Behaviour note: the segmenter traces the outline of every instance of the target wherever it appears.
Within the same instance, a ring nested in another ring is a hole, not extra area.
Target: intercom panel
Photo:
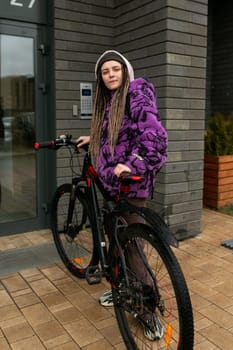
[[[92,84],[90,83],[80,83],[80,116],[84,118],[87,117],[87,118],[92,116],[93,101],[92,88]]]

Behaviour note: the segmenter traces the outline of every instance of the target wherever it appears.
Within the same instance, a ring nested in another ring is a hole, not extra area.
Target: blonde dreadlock
[[[93,161],[95,164],[98,162],[99,150],[100,152],[101,131],[102,125],[106,109],[110,98],[109,91],[104,84],[102,78],[100,69],[97,73],[96,87],[96,91],[94,104],[93,117],[91,125],[90,142],[89,150]],[[119,132],[122,125],[123,120],[125,113],[126,102],[126,98],[129,86],[129,77],[127,67],[123,64],[121,64],[123,77],[121,86],[116,90],[113,96],[109,114],[108,135],[108,139],[112,156],[113,156],[114,152],[114,148],[117,142]]]

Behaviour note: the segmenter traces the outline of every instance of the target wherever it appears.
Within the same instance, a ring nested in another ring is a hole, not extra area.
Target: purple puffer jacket
[[[146,180],[141,183],[133,184],[127,197],[147,198],[152,194],[155,177],[167,159],[167,134],[160,121],[158,121],[158,114],[155,97],[154,85],[143,78],[139,78],[131,81],[128,94],[130,103],[130,113],[126,107],[126,112],[123,123],[119,133],[118,141],[115,147],[113,158],[111,154],[107,136],[108,132],[108,128],[109,106],[106,111],[104,118],[101,134],[101,141],[100,152],[97,169],[100,181],[111,196],[116,196],[119,192],[119,183],[118,179],[114,173],[114,169],[118,163],[126,164],[131,170],[133,174],[144,174]]]

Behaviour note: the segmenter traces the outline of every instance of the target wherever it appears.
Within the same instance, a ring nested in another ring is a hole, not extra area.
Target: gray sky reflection
[[[0,76],[2,77],[6,76],[19,75],[34,75],[33,50],[33,38],[5,35],[1,34],[0,37],[0,52],[1,56],[0,65]]]

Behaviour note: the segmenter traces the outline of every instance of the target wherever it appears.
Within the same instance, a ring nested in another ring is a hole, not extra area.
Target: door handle
[[[46,94],[47,92],[47,85],[44,83],[40,83],[39,86],[40,91],[41,89],[42,94]]]

